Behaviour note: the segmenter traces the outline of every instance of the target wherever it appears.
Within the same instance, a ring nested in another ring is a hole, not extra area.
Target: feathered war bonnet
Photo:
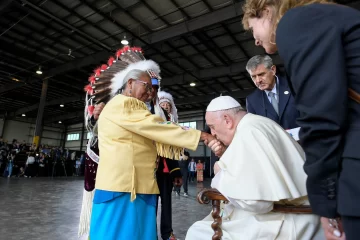
[[[89,84],[85,86],[84,90],[86,91],[85,113],[85,124],[89,132],[92,132],[94,126],[89,123],[96,104],[98,104],[102,102],[106,104],[111,98],[124,88],[128,80],[125,78],[131,70],[138,70],[147,72],[152,79],[161,80],[160,73],[160,69],[157,63],[151,60],[147,60],[144,58],[142,48],[125,46],[117,51],[115,55],[110,57],[106,64],[104,64],[94,70],[94,73],[89,78]]]
[[[158,94],[159,104],[161,104],[163,102],[167,102],[171,104],[171,114],[173,118],[173,121],[177,123],[178,122],[178,118],[177,109],[174,102],[173,98],[171,94],[164,91],[159,91]]]

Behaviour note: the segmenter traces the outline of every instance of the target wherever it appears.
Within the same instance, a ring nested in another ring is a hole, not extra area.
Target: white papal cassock
[[[308,205],[306,186],[306,175],[303,169],[305,155],[299,144],[286,132],[280,126],[270,119],[248,113],[243,117],[238,125],[234,138],[221,158],[218,163],[221,170],[214,178],[212,182],[212,187],[217,189],[230,200],[230,204],[223,205],[223,221],[222,225],[223,235],[223,240],[296,240],[325,239],[318,216],[310,214],[295,214],[275,213],[271,212],[274,204]],[[210,240],[214,233],[211,227],[213,220],[210,214],[204,219],[193,224],[187,232],[186,240]]]

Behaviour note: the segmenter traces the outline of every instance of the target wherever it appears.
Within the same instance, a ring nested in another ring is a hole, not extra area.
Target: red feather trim
[[[123,48],[123,52],[129,51],[130,49],[130,47],[128,46],[124,46]]]
[[[100,67],[94,70],[95,76],[99,76],[101,73],[101,68]]]
[[[106,64],[102,64],[104,65],[101,65],[100,69],[102,70],[100,71],[105,71],[108,67]]]
[[[119,58],[123,52],[122,48],[121,50],[120,48],[116,53],[116,57]]]
[[[112,66],[115,60],[115,58],[111,56],[108,60],[107,64],[108,64],[109,67]]]
[[[91,105],[89,106],[88,107],[88,112],[90,116],[92,116],[95,108],[96,107]]]
[[[142,49],[139,47],[132,47],[131,50],[137,52],[142,52]]]
[[[95,76],[93,75],[88,78],[90,79],[88,79],[91,84],[94,84],[96,80]]]
[[[86,85],[84,88],[85,91],[90,95],[92,95],[94,91],[91,85]]]

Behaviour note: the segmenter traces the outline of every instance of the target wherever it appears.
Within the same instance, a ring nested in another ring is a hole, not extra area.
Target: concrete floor
[[[74,240],[78,239],[77,235],[80,210],[81,206],[83,186],[83,180],[79,177],[62,178],[34,178],[30,179],[24,178],[0,178],[0,240]],[[211,206],[201,205],[196,201],[196,194],[204,187],[208,187],[210,182],[205,180],[205,184],[189,183],[189,197],[177,196],[173,195],[173,226],[174,232],[179,240],[184,240],[188,228],[196,221],[200,220],[210,213]]]

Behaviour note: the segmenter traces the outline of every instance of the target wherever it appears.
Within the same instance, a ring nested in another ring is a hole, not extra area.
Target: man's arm
[[[306,153],[306,160],[304,168],[308,176],[307,187],[310,202],[314,213],[323,216],[333,218],[337,216],[336,189],[342,152],[343,135],[346,129],[347,107],[347,77],[341,31],[331,17],[314,7],[302,7],[293,10],[282,19],[278,27],[276,40],[280,55],[283,60],[295,93],[295,102],[300,114],[297,122],[301,128],[300,133],[301,144]],[[318,23],[316,28],[309,28],[314,22]]]

